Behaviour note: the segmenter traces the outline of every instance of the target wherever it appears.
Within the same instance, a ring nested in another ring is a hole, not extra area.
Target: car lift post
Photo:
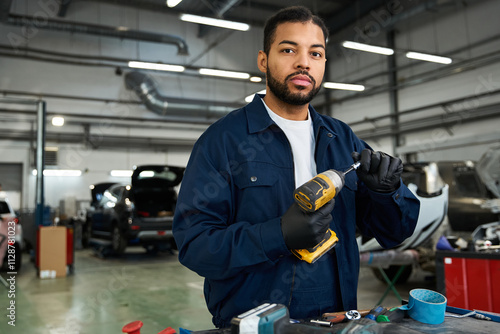
[[[37,172],[36,179],[36,204],[35,219],[36,229],[43,225],[44,213],[44,177],[43,173],[45,165],[45,149],[46,115],[46,102],[41,100],[37,101],[37,133],[36,156],[36,168]]]

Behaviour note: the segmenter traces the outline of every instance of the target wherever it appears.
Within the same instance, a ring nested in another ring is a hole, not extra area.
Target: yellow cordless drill
[[[338,194],[345,184],[345,175],[359,167],[360,163],[356,162],[343,172],[331,169],[317,175],[309,181],[305,183],[294,191],[294,198],[298,205],[306,212],[314,212],[331,200]],[[297,257],[309,263],[313,263],[337,244],[338,240],[335,232],[328,228],[322,241],[312,248],[306,249],[296,249],[292,251]]]

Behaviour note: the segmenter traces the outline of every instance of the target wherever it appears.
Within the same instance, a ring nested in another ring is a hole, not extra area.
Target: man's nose
[[[296,68],[300,69],[309,70],[310,68],[310,61],[309,56],[307,52],[299,52],[297,55],[295,65]]]

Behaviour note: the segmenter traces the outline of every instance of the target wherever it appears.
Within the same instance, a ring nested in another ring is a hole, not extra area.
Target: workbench
[[[500,323],[491,321],[481,320],[469,317],[463,318],[459,318],[445,317],[445,321],[437,325],[430,325],[418,322],[410,318],[406,318],[397,323],[380,323],[380,331],[377,330],[376,334],[381,334],[386,333],[390,334],[394,333],[415,334],[419,333],[432,334],[485,334],[500,333]],[[315,327],[316,329],[321,328],[323,329],[322,333],[340,333],[349,323],[340,323],[331,328],[323,327]],[[204,331],[195,331],[191,334],[230,334],[232,330],[228,329],[216,329]],[[286,334],[294,334],[293,330],[287,331]],[[297,333],[308,333],[304,331],[297,331]]]

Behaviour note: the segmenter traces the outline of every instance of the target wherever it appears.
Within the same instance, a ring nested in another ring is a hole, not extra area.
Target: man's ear
[[[261,72],[266,73],[267,69],[267,56],[264,51],[260,50],[258,54],[257,63],[258,67]]]

